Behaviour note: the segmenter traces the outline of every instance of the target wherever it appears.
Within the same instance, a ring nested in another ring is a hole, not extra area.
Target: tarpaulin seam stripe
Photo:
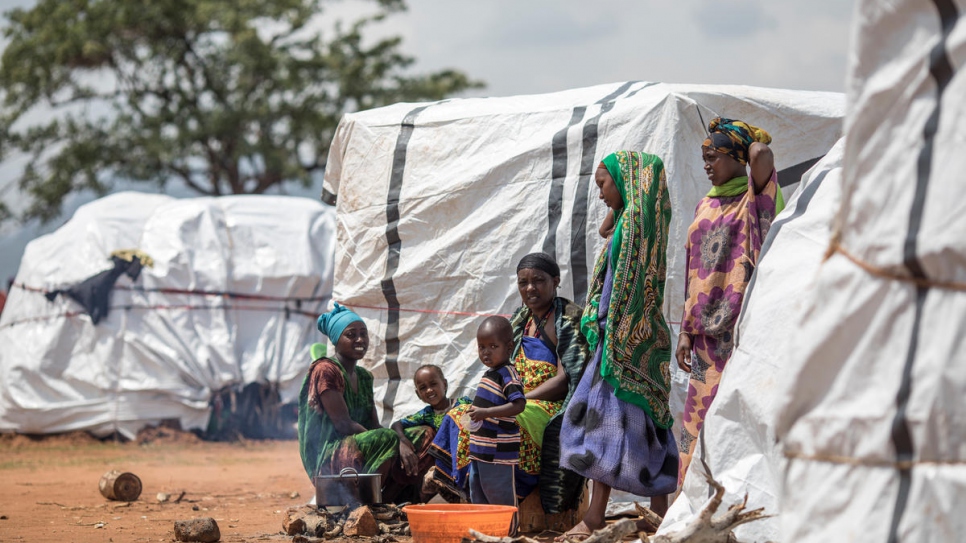
[[[409,142],[415,127],[414,123],[417,116],[432,104],[417,107],[406,114],[402,120],[394,152],[387,196],[386,213],[387,222],[386,229],[386,238],[388,246],[386,270],[381,286],[388,307],[385,340],[386,350],[385,365],[388,381],[386,393],[383,398],[384,417],[391,417],[400,379],[398,360],[400,350],[399,327],[399,311],[400,305],[394,283],[394,275],[398,270],[401,251],[401,239],[399,235],[399,204]]]
[[[335,206],[337,203],[337,195],[331,192],[326,188],[324,186],[320,196],[320,201],[328,205]]]
[[[543,245],[543,252],[551,256],[556,260],[556,244],[557,232],[562,214],[564,185],[566,179],[569,162],[569,156],[567,144],[567,138],[569,130],[581,121],[586,112],[587,106],[578,106],[573,109],[571,117],[566,127],[554,134],[551,144],[551,185],[548,200],[548,232]]]
[[[917,179],[913,203],[910,209],[909,225],[904,245],[904,264],[915,277],[926,278],[925,273],[917,255],[918,241],[927,190],[930,181],[935,139],[938,130],[942,99],[954,72],[946,48],[951,33],[959,17],[958,10],[952,0],[932,0],[938,12],[943,34],[929,53],[929,72],[936,82],[937,87],[934,107],[923,129],[924,143],[920,151],[917,163]],[[911,332],[910,343],[902,373],[901,383],[896,398],[897,411],[892,423],[891,435],[896,451],[896,458],[899,463],[913,460],[915,449],[907,418],[907,412],[912,390],[912,374],[922,322],[922,314],[929,287],[919,285],[916,289],[915,315]],[[899,543],[899,525],[907,506],[912,483],[911,467],[899,467],[899,487],[889,531],[888,543]]]
[[[825,155],[806,160],[777,172],[778,183],[780,187],[786,187],[801,181],[801,176],[822,159]]]
[[[639,92],[649,87],[654,86],[658,84],[657,82],[647,82],[639,88],[633,90],[624,97],[626,99],[632,97]]]
[[[614,107],[616,99],[626,92],[637,81],[631,81],[625,83],[597,102],[601,107],[599,112],[585,121],[582,134],[582,153],[572,214],[571,235],[571,276],[576,301],[584,300],[587,294],[588,272],[586,249],[586,224],[588,212],[588,191],[590,178],[594,173],[594,166],[593,162],[597,146],[598,124],[601,118]]]
[[[328,297],[291,297],[273,296],[250,294],[228,291],[209,291],[194,289],[150,288],[139,287],[113,286],[112,290],[128,291],[135,292],[155,292],[157,293],[225,297],[239,299],[243,299],[273,301],[294,301],[298,302],[325,301]],[[54,291],[28,285],[21,283],[14,283],[12,286],[20,288],[26,291],[46,294]]]

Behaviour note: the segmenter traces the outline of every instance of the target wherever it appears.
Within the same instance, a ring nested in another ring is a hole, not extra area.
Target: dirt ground
[[[236,443],[201,442],[193,434],[161,431],[127,443],[102,442],[82,433],[34,439],[23,435],[0,434],[0,542],[174,542],[174,521],[209,516],[217,521],[223,542],[292,541],[282,533],[282,520],[286,509],[308,503],[314,491],[302,468],[296,441],[251,441]],[[134,473],[143,481],[140,499],[131,503],[108,501],[98,491],[99,478],[112,469]],[[159,502],[158,493],[170,494],[169,502]],[[181,501],[173,503],[183,493]]]

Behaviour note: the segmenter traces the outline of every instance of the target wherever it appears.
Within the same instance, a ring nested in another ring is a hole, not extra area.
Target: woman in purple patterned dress
[[[685,307],[676,355],[679,367],[691,374],[683,417],[683,429],[679,446],[681,457],[678,484],[682,483],[707,411],[716,394],[721,375],[734,347],[733,333],[745,290],[755,268],[763,240],[775,216],[784,206],[775,168],[769,133],[740,121],[715,117],[709,125],[709,135],[702,145],[704,168],[712,184],[711,192],[699,202],[686,241],[686,258],[687,266]]]

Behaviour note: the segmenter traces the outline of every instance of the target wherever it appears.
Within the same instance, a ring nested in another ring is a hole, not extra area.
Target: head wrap
[[[748,161],[748,149],[752,143],[759,142],[768,145],[772,140],[771,136],[764,130],[741,121],[718,117],[709,122],[708,135],[701,147],[707,147],[730,156],[744,166]]]
[[[524,269],[536,269],[542,271],[555,278],[560,276],[560,270],[558,265],[551,256],[541,252],[542,253],[531,253],[523,257],[519,262],[516,271],[518,272]]]
[[[327,336],[333,343],[337,343],[343,332],[348,325],[357,321],[363,322],[361,318],[354,312],[336,303],[330,312],[323,314],[318,317],[317,324],[319,331]]]

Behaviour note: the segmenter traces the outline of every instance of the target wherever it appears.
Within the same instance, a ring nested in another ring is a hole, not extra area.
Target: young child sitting
[[[454,400],[447,398],[448,383],[440,367],[428,364],[417,369],[414,375],[414,383],[417,397],[427,404],[422,410],[394,422],[391,427],[399,437],[399,449],[402,466],[408,475],[416,475],[422,471],[421,460],[415,452],[415,447],[404,432],[405,429],[420,426],[429,426],[435,433],[439,429],[442,419],[449,410],[456,406],[471,403],[471,399],[465,396]],[[431,467],[433,460],[428,455],[422,462]],[[431,489],[423,487],[424,494]]]
[[[476,504],[499,504],[516,506],[514,467],[518,463],[520,432],[515,417],[525,409],[526,401],[519,376],[510,362],[513,348],[513,337],[512,328],[507,318],[494,316],[486,319],[479,328],[477,334],[478,352],[481,361],[488,369],[481,380],[473,404],[466,413],[471,420],[469,484],[470,500]],[[516,514],[509,534],[514,535],[516,531]]]

